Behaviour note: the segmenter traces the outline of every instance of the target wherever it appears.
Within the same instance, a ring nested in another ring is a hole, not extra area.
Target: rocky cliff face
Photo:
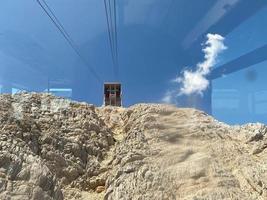
[[[267,127],[261,124],[250,124],[243,126],[229,126],[219,122],[202,112],[192,109],[180,109],[172,106],[151,104],[141,104],[128,108],[117,108],[111,107],[97,108],[92,105],[70,101],[45,94],[30,94],[25,93],[14,95],[0,95],[0,199],[16,199],[20,200],[33,199],[57,200],[64,199],[104,199],[108,200],[131,199],[221,199],[267,199],[267,135]]]

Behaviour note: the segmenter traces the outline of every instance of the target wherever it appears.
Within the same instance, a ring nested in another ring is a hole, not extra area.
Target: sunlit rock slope
[[[249,124],[242,126],[229,126],[219,122],[202,112],[192,109],[183,109],[168,105],[146,104],[140,104],[127,108],[104,107],[98,108],[88,104],[74,102],[46,94],[21,93],[21,94],[0,96],[0,200],[24,200],[31,199],[42,200],[81,199],[132,200],[190,199],[199,200],[238,199],[242,200],[267,199],[267,127],[261,124]]]

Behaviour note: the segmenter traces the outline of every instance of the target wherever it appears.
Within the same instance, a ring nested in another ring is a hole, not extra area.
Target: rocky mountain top
[[[267,126],[260,124],[249,124],[242,126],[230,126],[217,121],[203,112],[194,109],[178,108],[169,105],[147,104],[139,104],[128,108],[102,107],[98,108],[88,104],[75,102],[45,94],[27,93],[22,93],[14,95],[0,95],[0,200],[43,200],[79,199],[132,200],[191,199],[197,200],[238,199],[247,200],[260,199],[267,199]]]

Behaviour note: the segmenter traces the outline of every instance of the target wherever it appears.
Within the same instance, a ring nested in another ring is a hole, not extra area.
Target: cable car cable
[[[94,69],[94,68],[91,67],[87,61],[87,59],[86,61],[72,42],[71,38],[68,37],[69,33],[68,35],[65,29],[65,33],[61,28],[62,25],[63,28],[65,27],[60,23],[61,26],[58,23],[57,24],[58,19],[56,20],[53,18],[40,1],[41,0],[36,0],[39,5],[52,22],[56,27],[65,39],[70,46],[74,51],[87,67],[87,68],[91,74],[95,77],[98,82],[103,83],[103,82],[100,77]],[[51,15],[55,16],[55,15],[50,8],[50,12],[54,14]],[[47,4],[46,5],[49,7]]]
[[[112,39],[111,26],[110,17],[108,13],[110,9],[108,6],[109,6],[106,0],[104,0],[105,7],[106,17],[106,18],[108,29],[109,43],[110,43],[111,53],[113,64],[114,66],[115,64],[114,49],[114,47]]]
[[[104,0],[105,8],[105,12],[107,21],[108,33],[109,37],[109,41],[111,48],[111,52],[113,64],[113,68],[114,76],[117,80],[118,78],[118,60],[117,51],[116,32],[116,15],[116,11],[115,1],[113,0],[113,5],[111,1],[112,0]],[[114,9],[112,13],[112,8]]]
[[[64,27],[57,17],[49,6],[46,2],[45,0],[41,0],[48,10],[52,15],[57,23],[61,28],[69,39],[71,39],[69,34],[68,33],[65,29]]]
[[[116,61],[117,73],[119,73],[119,69],[118,56],[118,41],[117,37],[118,39],[117,34],[117,13],[116,0],[113,0],[114,3],[113,7],[114,5],[114,25],[115,23],[114,28],[115,35],[114,33],[115,37],[114,35],[115,39],[114,37],[115,41],[115,47]]]
[[[114,77],[117,78],[116,75],[117,77],[116,70],[116,57],[115,50],[116,46],[115,48],[114,32],[114,24],[113,20],[112,9],[111,0],[108,0],[108,7],[109,15],[110,21],[109,19],[110,24],[109,25],[109,29],[111,36],[112,49],[113,61],[113,67]]]

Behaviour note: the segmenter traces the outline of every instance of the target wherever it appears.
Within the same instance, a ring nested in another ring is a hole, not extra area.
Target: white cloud
[[[204,91],[208,88],[209,84],[209,82],[206,78],[206,77],[210,72],[212,68],[216,63],[218,55],[227,48],[223,43],[224,39],[225,38],[218,34],[207,34],[207,40],[205,43],[205,47],[201,50],[204,52],[205,56],[204,55],[205,60],[204,61],[197,64],[197,69],[194,71],[186,70],[182,72],[182,76],[177,77],[176,80],[178,82],[182,85],[181,86],[179,94],[184,95],[198,94],[202,95]]]
[[[203,91],[207,89],[209,85],[209,81],[200,73],[196,71],[196,72],[189,71],[185,71],[183,72],[183,76],[182,78],[178,78],[178,82],[181,83],[182,83],[182,88],[181,86],[179,94],[183,94],[187,95],[194,94],[198,94],[202,95]]]
[[[174,92],[175,91],[168,90],[164,95],[163,99],[162,97],[162,102],[165,103],[170,104],[174,103],[174,97],[176,96]]]
[[[224,37],[218,34],[209,34],[211,33],[207,34],[207,40],[204,45],[204,47],[202,50],[204,53],[204,61],[197,64],[196,66],[196,70],[195,71],[191,70],[185,70],[173,81],[180,84],[180,89],[178,90],[168,90],[162,100],[165,103],[173,103],[177,96],[184,95],[189,95],[196,94],[203,95],[203,93],[209,86],[209,82],[206,78],[206,76],[210,73],[212,68],[216,63],[219,54],[227,48],[224,44]]]

